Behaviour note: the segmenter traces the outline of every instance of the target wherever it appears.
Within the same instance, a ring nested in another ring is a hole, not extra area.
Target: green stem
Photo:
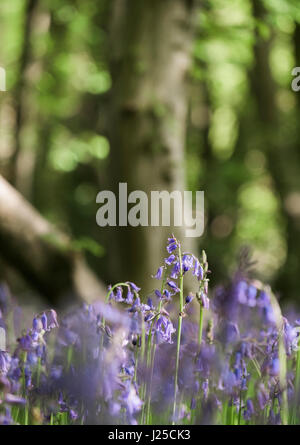
[[[241,423],[241,419],[242,405],[242,390],[240,390],[240,396],[239,405],[238,420],[238,425],[242,424]]]
[[[128,283],[127,283],[119,282],[121,283],[117,283],[111,287],[111,288],[107,293],[105,299],[105,303],[108,303],[109,299],[110,293],[114,291],[114,289],[118,287],[119,286],[125,286],[130,287]],[[103,347],[104,335],[104,331],[101,338],[100,347],[100,354]],[[103,332],[105,329],[106,321],[104,315],[102,318],[102,322]]]
[[[147,369],[151,364],[150,379],[147,391],[147,395],[146,418],[146,424],[148,424],[149,423],[150,415],[151,395],[154,366],[156,349],[156,345],[155,342],[152,348],[152,331],[154,326],[155,320],[159,315],[161,311],[162,305],[162,300],[159,301],[158,309],[158,313],[153,320],[149,334],[148,339],[148,349],[149,357],[147,354]],[[166,274],[165,272],[161,287],[161,294],[163,294],[163,289],[165,284],[166,278]],[[151,354],[151,347],[152,349],[152,357]]]
[[[137,376],[138,360],[138,347],[136,344],[135,348],[136,346],[135,355],[135,363],[134,378],[134,382],[137,382]]]
[[[300,339],[298,343],[298,348],[299,348],[297,352],[296,365],[295,384],[295,396],[296,398],[299,397],[300,383]],[[297,424],[297,405],[298,400],[296,399],[295,398],[293,409],[292,422],[290,423],[294,424]]]
[[[285,348],[282,336],[282,333],[279,333],[279,350],[280,372],[280,386],[282,390],[281,414],[282,422],[283,426],[288,424],[288,416],[289,410],[288,405],[287,390],[286,385],[287,387],[287,381],[286,376],[287,372],[286,355]]]
[[[203,305],[201,303],[200,305],[199,322],[198,338],[199,352],[200,350],[202,341],[203,323],[203,313],[204,313],[203,309]]]
[[[178,374],[179,367],[180,349],[181,340],[182,320],[182,315],[184,306],[183,299],[183,274],[182,265],[181,250],[179,246],[179,251],[180,273],[180,308],[178,323],[177,343],[176,354],[175,376],[174,383],[174,394],[172,422],[173,426],[175,424],[176,402],[177,396]]]
[[[37,366],[37,387],[39,387],[40,382],[41,366],[41,359],[39,356]]]

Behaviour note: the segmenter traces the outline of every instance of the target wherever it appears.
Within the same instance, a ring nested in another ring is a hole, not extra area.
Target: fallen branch
[[[27,281],[53,304],[57,306],[61,306],[76,301],[85,301],[90,302],[105,295],[105,286],[88,267],[82,254],[74,249],[72,242],[68,236],[58,230],[40,214],[0,175],[0,255],[16,269],[20,272]]]

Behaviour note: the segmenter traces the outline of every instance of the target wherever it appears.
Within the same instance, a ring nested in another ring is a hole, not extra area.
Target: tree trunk
[[[300,249],[300,224],[299,213],[295,212],[296,208],[286,208],[292,196],[300,196],[300,167],[299,138],[294,142],[287,143],[281,128],[283,124],[276,102],[276,92],[277,88],[271,72],[269,61],[272,42],[272,37],[266,40],[261,39],[258,35],[258,42],[255,47],[255,64],[251,79],[252,90],[256,101],[260,124],[258,128],[260,132],[261,144],[265,151],[270,172],[280,199],[281,210],[286,222],[287,257],[274,286],[283,298],[299,300],[299,289],[300,259],[299,255]],[[254,16],[258,19],[264,19],[265,13],[264,7],[259,0],[253,1],[254,9]],[[294,139],[289,136],[288,140]]]
[[[80,301],[90,302],[98,298],[104,297],[106,291],[104,286],[88,268],[80,252],[75,251],[73,244],[69,238],[57,230],[36,211],[4,178],[0,176],[0,248],[1,256],[23,275],[26,280],[55,306],[63,306]]]
[[[32,29],[32,23],[34,15],[38,5],[38,0],[28,0],[25,7],[24,28],[22,46],[19,66],[18,81],[15,87],[14,97],[16,114],[15,121],[15,147],[10,162],[10,167],[9,178],[11,183],[16,186],[18,171],[18,161],[21,149],[21,143],[20,138],[24,115],[23,103],[24,97],[25,77],[25,73],[29,63],[31,49],[30,40]]]
[[[183,0],[115,0],[113,4],[112,24],[111,69],[113,84],[111,110],[111,130],[110,137],[112,152],[111,174],[115,191],[120,182],[128,182],[128,193],[134,190],[141,190],[147,193],[149,199],[151,190],[181,191],[185,190],[184,155],[187,110],[186,80],[191,58],[190,54],[193,40],[193,18],[195,14],[195,5],[193,1]],[[122,279],[135,280],[149,290],[151,285],[148,280],[166,254],[165,248],[167,236],[173,231],[190,249],[192,239],[184,239],[185,235],[183,228],[176,228],[172,227],[120,227],[111,231],[112,239],[118,257],[111,257],[114,268]]]

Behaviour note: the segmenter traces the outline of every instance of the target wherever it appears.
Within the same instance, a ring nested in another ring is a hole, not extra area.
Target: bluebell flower
[[[121,286],[118,286],[116,290],[115,299],[116,302],[122,302],[124,301],[123,294],[123,290]]]
[[[170,254],[177,249],[178,246],[176,242],[168,244],[166,250],[167,248],[168,253]]]
[[[255,286],[251,285],[249,285],[247,291],[247,303],[249,307],[255,307],[256,305],[256,300],[257,290]]]
[[[162,277],[162,275],[164,267],[162,266],[160,267],[159,267],[156,273],[153,277],[154,278],[160,280]]]
[[[47,317],[44,313],[43,315],[46,317],[47,325],[46,331],[50,331],[55,328],[58,328],[59,326],[57,319],[57,314],[55,310],[51,309],[48,311],[47,312]],[[43,324],[45,321],[45,317],[43,322],[43,320],[42,319]]]
[[[134,292],[139,293],[139,291],[142,289],[140,288],[135,284],[133,282],[129,282],[128,280],[127,284],[129,284]]]
[[[170,277],[170,278],[175,279],[177,279],[180,273],[180,263],[177,261],[174,265],[171,272]]]
[[[9,393],[5,394],[5,403],[16,405],[25,405],[26,403],[26,399],[17,395],[11,394],[12,393]]]
[[[78,419],[78,414],[75,410],[71,409],[69,411],[69,415],[71,420],[75,420]]]
[[[275,377],[279,375],[280,369],[280,362],[278,356],[278,352],[274,353],[270,356],[266,357],[261,367],[262,373],[267,374],[273,377]]]
[[[166,289],[164,289],[163,294],[163,299],[168,300],[166,301],[170,301],[172,296],[171,292]]]
[[[136,297],[133,304],[129,310],[129,312],[134,312],[138,311],[141,307],[141,302],[139,297]]]
[[[150,309],[154,309],[153,301],[152,298],[148,297],[147,302],[147,304]]]
[[[197,403],[196,399],[194,398],[196,397],[192,397],[190,407],[191,411],[192,410],[196,409]]]
[[[176,292],[176,293],[180,291],[180,289],[179,289],[174,281],[168,280],[167,282],[168,286]]]
[[[254,412],[254,407],[253,403],[251,399],[247,399],[246,404],[246,408],[243,413],[244,419],[247,421],[249,421],[253,415],[255,411]]]
[[[161,292],[157,289],[155,290],[155,294],[160,300],[162,297],[162,296]]]
[[[184,254],[182,258],[182,265],[183,271],[184,273],[190,270],[193,266],[194,260],[192,255],[188,254]]]
[[[43,329],[43,325],[41,320],[40,317],[35,317],[33,318],[32,327],[33,331],[38,332],[39,332]]]
[[[208,395],[209,387],[209,380],[207,379],[206,378],[202,384],[202,388],[204,396],[204,399],[207,399]]]
[[[276,325],[276,319],[273,307],[272,306],[270,297],[265,291],[261,291],[258,296],[256,302],[257,300],[257,306],[261,309],[264,321],[269,325],[277,326]]]
[[[195,259],[194,267],[193,271],[193,275],[197,277],[199,281],[200,280],[203,280],[204,272],[203,274],[203,269],[198,259]]]
[[[132,417],[136,412],[140,411],[141,408],[143,404],[142,400],[139,397],[133,385],[128,381],[126,384],[125,390],[122,393],[121,397],[122,403],[126,410],[129,417],[130,424],[131,423],[135,423],[133,417]]]
[[[203,308],[208,310],[209,308],[209,299],[206,294],[202,291],[196,293],[197,301],[198,299],[199,304],[203,306]]]
[[[237,386],[238,382],[236,376],[233,371],[229,369],[228,365],[227,364],[222,372],[221,378],[221,382],[219,384],[219,389],[223,389],[226,393],[231,394],[233,393],[235,387]]]
[[[219,334],[220,340],[226,344],[232,344],[236,343],[239,339],[240,338],[240,334],[239,329],[237,324],[232,322],[226,321],[224,320],[220,328],[220,332]]]
[[[11,411],[7,407],[4,414],[0,414],[0,425],[11,425],[13,424],[13,420],[11,416]]]
[[[8,373],[10,367],[11,361],[11,357],[9,353],[4,351],[1,351],[0,349],[0,374],[5,375]]]
[[[158,341],[158,343],[163,342],[169,343],[173,343],[172,338],[172,334],[176,331],[170,319],[164,315],[160,315],[157,319],[157,320],[154,327]]]
[[[239,281],[238,281],[235,287],[235,290],[239,303],[243,304],[247,304],[247,293],[248,285],[246,281],[242,280],[241,280]]]
[[[173,254],[172,254],[167,258],[165,259],[165,263],[169,266],[173,263],[176,258],[177,257]]]
[[[265,387],[263,383],[262,382],[259,386],[257,393],[257,397],[260,409],[263,410],[264,410],[266,406],[269,401],[269,394]]]
[[[271,407],[269,415],[269,423],[273,425],[280,425],[281,423],[281,417],[280,412],[276,414],[275,414],[273,409]]]
[[[188,304],[192,301],[194,297],[192,293],[190,292],[187,296],[185,300],[185,303]]]
[[[284,340],[286,352],[289,355],[291,355],[293,351],[296,351],[298,347],[299,337],[299,327],[292,327],[286,318],[283,318],[284,326]]]
[[[128,304],[132,304],[134,299],[134,295],[131,290],[129,286],[128,288],[127,295],[125,301]]]

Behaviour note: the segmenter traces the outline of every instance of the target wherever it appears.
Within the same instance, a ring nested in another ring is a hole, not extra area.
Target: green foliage
[[[300,63],[297,59],[296,26],[300,21],[299,0],[266,0],[258,3],[265,9],[258,15],[251,0],[210,0],[202,3],[197,14],[196,37],[193,48],[193,63],[190,71],[188,104],[189,110],[186,143],[185,169],[189,190],[205,190],[207,223],[203,242],[216,268],[215,275],[217,279],[228,272],[220,263],[223,258],[229,270],[234,263],[236,252],[242,242],[252,244],[262,276],[272,281],[289,258],[287,228],[290,216],[284,205],[285,195],[300,189],[298,160],[293,151],[299,142],[298,120],[299,112],[298,96],[290,89],[292,68]],[[85,233],[90,232],[90,225],[95,213],[95,197],[98,189],[106,187],[110,177],[108,165],[110,158],[108,131],[110,118],[108,97],[112,86],[110,59],[111,47],[108,41],[110,30],[109,9],[112,3],[107,0],[95,1],[48,0],[38,2],[31,21],[28,42],[25,34],[28,1],[0,0],[0,63],[7,71],[7,94],[1,97],[2,121],[0,129],[0,167],[7,171],[14,154],[16,106],[22,101],[20,184],[26,184],[26,195],[40,211],[80,239]],[[265,110],[276,107],[278,121],[267,128],[254,82],[266,82],[264,90],[274,83],[274,105],[266,103]],[[265,136],[274,132],[273,140],[280,145],[280,151],[289,150],[289,155],[284,159],[282,169],[293,172],[290,178],[281,178],[280,168],[276,172],[272,165],[272,148]],[[268,45],[267,61],[269,81],[260,77],[259,64],[263,64],[257,53],[258,45]],[[104,255],[95,246],[103,243],[93,229],[89,241],[77,244],[98,256]],[[156,120],[163,119],[168,111],[163,103],[154,103],[153,110]],[[138,64],[135,68],[137,77],[142,78],[147,74],[147,66]],[[177,122],[169,122],[169,132],[173,129]]]

